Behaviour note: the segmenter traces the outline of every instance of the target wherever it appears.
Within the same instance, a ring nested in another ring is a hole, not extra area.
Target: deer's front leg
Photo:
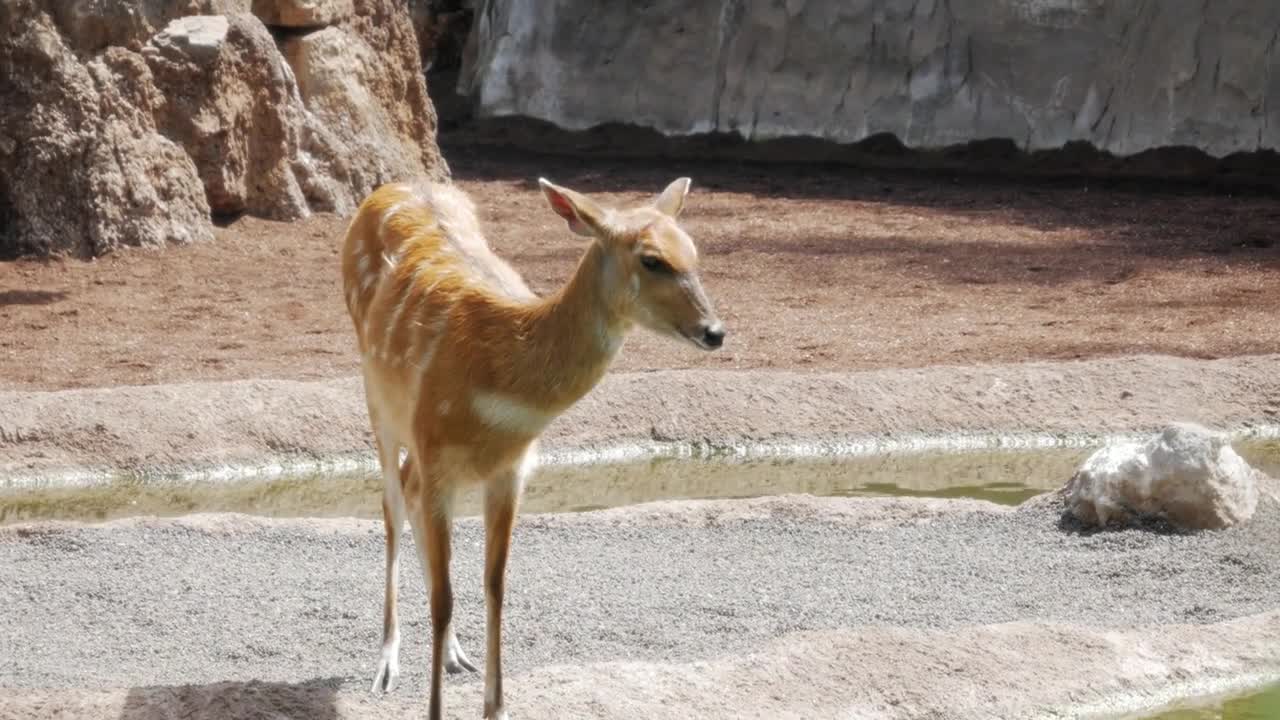
[[[410,461],[402,467],[398,463],[399,444],[392,441],[379,424],[376,407],[370,403],[369,411],[374,423],[376,444],[384,476],[383,511],[386,539],[383,641],[372,688],[372,692],[390,692],[395,686],[399,673],[398,659],[400,644],[398,613],[398,558],[406,516],[401,490],[406,476],[416,472]]]
[[[505,574],[520,489],[521,479],[513,472],[487,487],[485,502],[486,549],[485,558],[485,584],[487,610],[486,633],[486,662],[484,718],[488,720],[507,720],[503,694],[501,659],[501,635],[502,615],[505,587]]]

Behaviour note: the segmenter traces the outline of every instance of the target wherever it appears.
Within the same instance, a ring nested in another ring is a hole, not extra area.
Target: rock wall
[[[8,0],[0,5],[0,255],[58,253],[95,257],[121,245],[151,246],[211,239],[211,217],[246,213],[277,219],[296,219],[315,211],[349,212],[376,184],[412,175],[448,176],[435,143],[435,118],[421,70],[418,42],[404,0]]]
[[[1121,156],[1163,146],[1193,146],[1215,156],[1280,147],[1280,3],[1275,0],[808,0],[720,0],[713,2],[598,3],[587,1],[480,0],[458,90],[472,97],[478,117],[529,116],[572,130],[608,123],[632,123],[670,135],[729,132],[754,140],[798,135],[849,143],[889,132],[913,148],[927,149],[992,138],[1010,138],[1025,150],[1053,149],[1080,140]]]

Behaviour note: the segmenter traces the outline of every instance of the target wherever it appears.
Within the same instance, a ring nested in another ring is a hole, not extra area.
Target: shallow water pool
[[[661,500],[742,498],[801,493],[823,496],[902,496],[979,499],[1012,505],[1061,486],[1094,448],[892,453],[851,457],[743,459],[729,456],[706,459],[664,458],[587,465],[551,464],[539,469],[526,488],[521,512],[552,512],[593,510]],[[173,516],[198,512],[237,512],[273,517],[380,517],[381,479],[371,472],[358,473],[261,480],[186,481],[162,477],[120,479],[88,487],[0,489],[0,525],[40,519],[99,520],[141,515]],[[1236,442],[1235,449],[1256,467],[1273,476],[1280,476],[1280,439]],[[475,491],[459,497],[459,513],[472,516],[480,510]]]
[[[1280,683],[1257,693],[1227,700],[1207,707],[1169,711],[1152,717],[1148,720],[1280,720]]]

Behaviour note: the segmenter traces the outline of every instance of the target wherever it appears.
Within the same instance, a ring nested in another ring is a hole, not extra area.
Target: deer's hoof
[[[380,659],[371,690],[375,693],[390,693],[394,688],[399,675],[398,658],[398,653],[389,653],[385,651]]]
[[[466,671],[473,672],[477,672],[477,667],[471,663],[462,650],[456,636],[451,634],[446,644],[445,650],[444,667],[447,673],[452,674],[457,674]]]

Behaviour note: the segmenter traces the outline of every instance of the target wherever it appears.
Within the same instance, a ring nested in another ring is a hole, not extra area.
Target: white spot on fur
[[[451,404],[449,400],[444,400],[437,404],[437,414],[442,417],[447,416],[451,408]]]
[[[530,434],[537,434],[552,420],[551,415],[507,395],[486,391],[476,391],[471,398],[472,409],[481,421],[493,428],[515,433]]]

